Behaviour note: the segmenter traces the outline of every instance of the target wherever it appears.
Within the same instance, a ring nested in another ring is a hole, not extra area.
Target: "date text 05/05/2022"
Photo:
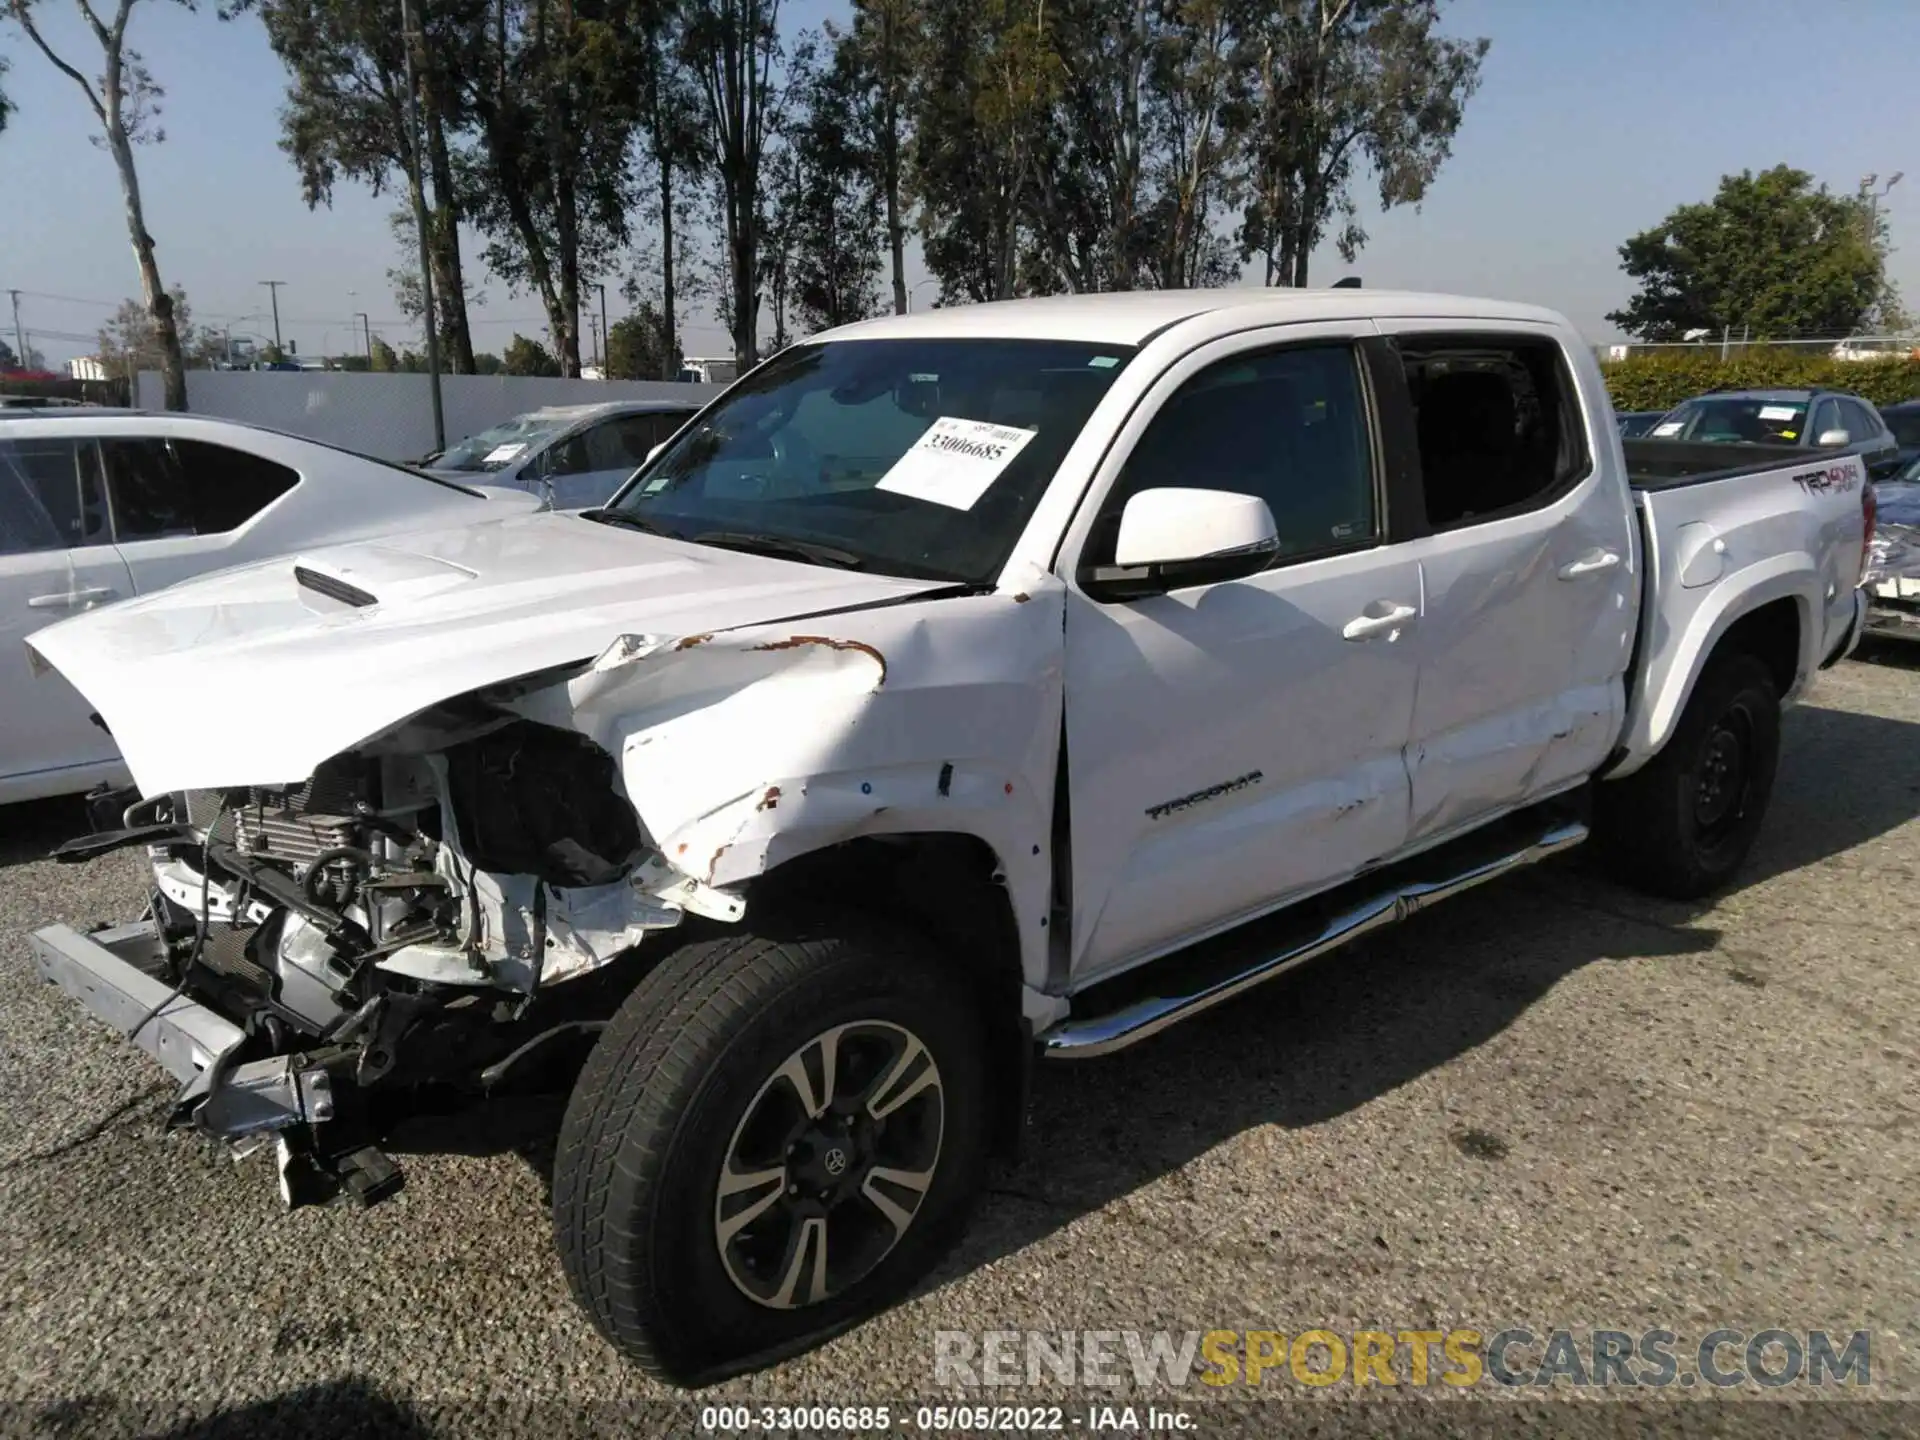
[[[1147,1431],[1183,1433],[1196,1429],[1189,1411],[1150,1405],[1091,1404],[1075,1407],[1056,1405],[940,1405],[910,1406],[773,1406],[717,1405],[702,1408],[699,1429],[706,1434],[787,1434],[884,1432],[897,1429],[936,1434],[1075,1431],[1092,1435]]]

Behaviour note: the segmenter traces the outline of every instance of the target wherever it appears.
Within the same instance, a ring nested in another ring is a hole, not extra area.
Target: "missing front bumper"
[[[163,972],[165,945],[151,920],[109,928],[87,936],[62,923],[45,927],[31,934],[30,945],[37,971],[126,1038],[155,1007],[164,1005],[132,1040],[185,1086],[203,1082],[207,1071],[230,1055],[245,1038],[243,1030],[213,1011],[182,995],[167,999],[173,989],[153,972]]]
[[[151,1056],[183,1086],[175,1108],[176,1115],[190,1115],[203,1132],[225,1140],[329,1121],[335,1112],[331,1083],[324,1069],[298,1067],[291,1057],[279,1056],[237,1065],[233,1062],[247,1035],[240,1027],[157,978],[164,973],[165,945],[152,921],[145,921],[83,934],[66,925],[51,925],[31,934],[30,945],[38,973]]]

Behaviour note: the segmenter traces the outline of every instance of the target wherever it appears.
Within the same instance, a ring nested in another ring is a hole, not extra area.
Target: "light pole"
[[[371,345],[370,320],[366,312],[355,312],[353,318],[361,322],[364,334],[367,358],[370,372],[372,364],[372,350]]]
[[[911,314],[913,302],[913,295],[921,288],[927,285],[938,283],[938,277],[928,277],[909,288],[907,294],[907,311]]]
[[[23,370],[29,368],[25,336],[21,321],[19,301],[21,292],[17,289],[8,291],[11,298],[13,320],[17,350],[17,362]]]
[[[599,336],[596,341],[596,358],[602,373],[602,380],[608,378],[606,366],[610,356],[610,335],[607,322],[606,289],[604,283],[595,283],[600,299],[600,321]]]
[[[1879,204],[1902,179],[1905,172],[1894,172],[1876,191],[1875,187],[1880,181],[1876,171],[1861,178],[1861,190],[1869,205],[1869,244],[1877,246],[1879,238],[1878,229],[1878,216]]]
[[[274,343],[276,351],[284,354],[282,345],[280,323],[277,304],[277,289],[288,282],[280,280],[262,280],[260,284],[270,289],[272,300],[272,312],[274,324]]]
[[[414,38],[411,0],[402,0],[400,5],[406,88],[409,178],[420,253],[423,305],[435,435],[435,451],[440,452],[446,448],[444,415],[442,401],[437,321],[430,254],[430,245],[423,185],[417,88],[414,63]]]

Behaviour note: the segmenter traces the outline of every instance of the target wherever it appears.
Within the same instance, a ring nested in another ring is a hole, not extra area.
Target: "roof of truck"
[[[1503,301],[1438,294],[1347,288],[1307,289],[1236,287],[1057,296],[948,307],[854,323],[814,338],[828,340],[993,337],[1137,345],[1158,332],[1198,316],[1228,310],[1243,310],[1248,324],[1275,324],[1337,318],[1411,317],[1565,324],[1561,316],[1543,308]]]

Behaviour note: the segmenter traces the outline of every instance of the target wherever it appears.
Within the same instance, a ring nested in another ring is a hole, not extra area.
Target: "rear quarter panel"
[[[1714,647],[1735,623],[1765,604],[1791,599],[1799,616],[1799,651],[1795,681],[1782,701],[1798,699],[1825,656],[1842,641],[1852,623],[1864,533],[1861,489],[1868,481],[1859,456],[1828,456],[1723,480],[1637,493],[1643,535],[1646,595],[1641,612],[1637,670],[1622,745],[1626,755],[1610,773],[1619,777],[1636,771],[1667,742]]]

